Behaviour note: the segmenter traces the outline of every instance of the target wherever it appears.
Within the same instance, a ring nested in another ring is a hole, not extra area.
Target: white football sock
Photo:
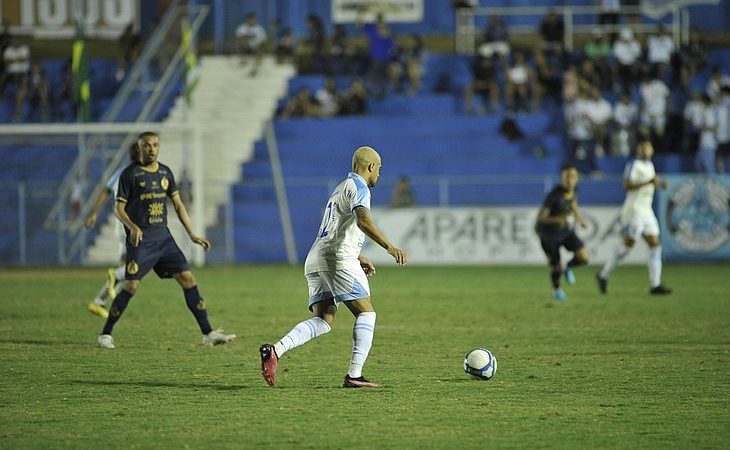
[[[357,317],[353,329],[353,348],[351,360],[348,371],[348,375],[352,378],[357,378],[362,376],[362,369],[371,348],[374,334],[374,329],[376,318],[376,312],[362,312]]]
[[[662,260],[661,256],[662,254],[662,246],[658,246],[650,249],[650,255],[647,263],[649,275],[650,284],[651,288],[655,288],[661,284]]]
[[[274,345],[276,353],[279,358],[287,351],[299,346],[317,337],[330,331],[332,329],[325,320],[319,317],[313,317],[298,324],[278,342]]]
[[[116,280],[119,281],[124,281],[125,279],[125,273],[126,269],[125,265],[121,265],[114,270],[114,275]]]
[[[610,274],[615,268],[618,263],[628,254],[631,249],[630,247],[627,247],[622,241],[615,249],[613,254],[609,258],[604,265],[600,273],[600,278],[607,279]]]

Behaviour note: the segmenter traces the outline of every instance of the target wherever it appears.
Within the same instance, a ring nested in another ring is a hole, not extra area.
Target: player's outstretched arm
[[[392,256],[399,265],[405,265],[407,258],[405,251],[396,247],[390,243],[384,235],[377,228],[370,215],[369,209],[362,206],[359,206],[354,209],[357,220],[357,224],[361,231],[383,248]]]
[[[85,226],[90,229],[94,227],[96,223],[98,213],[102,206],[106,201],[109,196],[109,191],[105,187],[99,194],[93,207],[91,211],[87,217],[85,222]]]
[[[210,242],[203,237],[196,236],[193,232],[189,217],[186,209],[180,197],[179,192],[174,192],[171,197],[176,213],[180,221],[183,225],[190,238],[194,243],[203,247],[206,251],[210,250],[211,246]]]

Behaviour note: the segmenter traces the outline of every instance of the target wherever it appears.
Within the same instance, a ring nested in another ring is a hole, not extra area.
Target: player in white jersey
[[[370,299],[370,291],[367,277],[375,274],[375,268],[371,261],[360,253],[365,237],[369,237],[388,252],[400,266],[406,263],[406,252],[391,244],[375,225],[370,216],[370,188],[378,182],[382,159],[375,150],[369,147],[360,147],[353,154],[352,171],[345,180],[336,187],[327,202],[319,231],[306,259],[305,270],[309,291],[309,308],[313,313],[313,317],[299,323],[275,344],[264,344],[260,347],[262,375],[269,385],[275,385],[277,363],[284,353],[330,331],[339,304],[343,303],[355,317],[351,362],[343,384],[345,388],[381,387],[362,376],[362,369],[372,345],[376,315]]]
[[[126,237],[123,227],[120,221],[114,220],[115,233],[119,241],[119,258],[121,262],[119,266],[115,268],[108,268],[106,272],[106,281],[92,302],[88,304],[88,311],[103,318],[108,318],[108,311],[106,308],[107,301],[113,300],[121,289],[125,278],[125,259],[126,247],[125,243]],[[90,229],[96,225],[97,216],[99,211],[109,197],[116,199],[119,179],[121,174],[125,167],[121,167],[112,174],[108,180],[104,189],[99,194],[92,210],[87,217],[85,222],[85,226]],[[137,144],[135,143],[130,146],[129,151],[130,161],[135,161],[138,155]]]
[[[639,238],[643,237],[650,249],[650,255],[647,263],[650,283],[650,295],[669,295],[672,291],[661,284],[661,273],[662,269],[661,248],[659,237],[660,232],[658,222],[652,208],[653,199],[656,188],[664,189],[668,187],[667,182],[659,178],[651,160],[654,150],[650,141],[645,139],[637,143],[637,158],[628,162],[624,174],[623,186],[627,192],[620,216],[622,228],[623,240],[616,248],[614,253],[605,264],[603,268],[596,276],[600,292],[606,295],[608,277],[615,267],[629,252]]]

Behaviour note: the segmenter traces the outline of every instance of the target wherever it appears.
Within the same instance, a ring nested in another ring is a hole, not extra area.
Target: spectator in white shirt
[[[587,96],[587,90],[585,86],[580,86],[578,96],[575,100],[565,102],[564,110],[570,153],[569,158],[577,164],[585,173],[585,165],[580,163],[580,161],[587,161],[588,168],[589,172],[598,173],[598,167],[595,158],[595,147],[593,129],[588,112],[590,108]]]
[[[667,34],[663,25],[659,23],[655,34],[649,36],[647,44],[648,50],[647,59],[654,69],[656,65],[669,65],[671,61],[671,57],[674,50],[674,43],[671,37]]]
[[[636,126],[638,115],[638,108],[627,93],[623,93],[619,102],[614,106],[613,113],[613,120],[617,131],[613,135],[613,154],[617,156],[629,156],[631,150],[634,146]]]
[[[253,64],[250,72],[250,76],[255,76],[260,66],[267,37],[266,31],[258,22],[256,13],[249,13],[246,17],[246,21],[237,27],[235,31],[236,43],[239,51],[243,56],[242,62],[246,64],[249,58],[253,56]]]
[[[616,64],[615,68],[618,78],[622,85],[621,90],[629,92],[635,80],[636,74],[636,65],[641,55],[641,47],[637,40],[634,38],[633,33],[630,28],[623,28],[620,33],[619,39],[614,42],[613,49],[613,54]]]
[[[667,120],[667,115],[669,90],[665,83],[655,76],[653,77],[645,74],[639,89],[641,101],[641,123],[651,134],[655,143],[654,147],[659,151],[664,148],[662,144]]]
[[[17,44],[11,35],[9,44],[5,49],[3,53],[3,58],[5,70],[0,83],[3,94],[8,84],[15,84],[16,88],[16,119],[22,116],[24,103],[28,88],[28,78],[30,70],[30,50],[28,46],[23,44]]]
[[[315,99],[318,105],[318,115],[321,117],[332,117],[338,114],[338,97],[335,79],[332,77],[326,77],[324,86],[315,92]]]
[[[590,99],[588,103],[587,113],[593,129],[593,133],[595,141],[595,154],[600,157],[605,155],[607,146],[608,130],[608,126],[612,116],[612,109],[610,104],[601,94],[599,89],[593,87],[590,92]]]
[[[711,78],[708,82],[706,86],[706,92],[712,101],[719,97],[720,91],[723,86],[730,86],[730,77],[724,74],[720,66],[713,66]]]

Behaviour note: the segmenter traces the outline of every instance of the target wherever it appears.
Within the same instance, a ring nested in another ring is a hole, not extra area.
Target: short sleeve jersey
[[[365,180],[357,174],[351,172],[346,179],[335,188],[328,200],[317,236],[308,254],[305,264],[305,273],[359,268],[358,258],[365,238],[364,234],[357,225],[356,215],[354,211],[356,207],[364,207],[370,209],[370,191]]]
[[[166,198],[172,196],[178,192],[173,173],[170,168],[158,162],[157,170],[151,171],[143,168],[137,164],[132,164],[125,168],[120,177],[116,199],[117,201],[126,203],[125,210],[132,221],[143,230],[145,239],[158,237],[167,234],[167,219]],[[125,226],[126,231],[129,235],[129,231]]]
[[[635,189],[627,191],[626,197],[621,212],[621,219],[625,223],[635,219],[655,217],[652,209],[652,205],[655,188],[654,184],[650,183]],[[626,164],[623,179],[634,183],[645,183],[653,179],[656,175],[653,162],[639,159],[633,159]]]
[[[569,215],[573,215],[572,206],[572,202],[577,199],[577,193],[574,192],[572,197],[566,199],[566,189],[561,185],[557,185],[549,192],[544,201],[542,207],[548,209],[550,217],[555,217]],[[554,224],[543,224],[538,222],[536,225],[536,230],[538,234],[551,234],[558,233],[568,230],[565,226]]]
[[[112,195],[116,200],[118,190],[119,182],[120,177],[125,168],[122,167],[116,170],[109,178],[106,185],[106,188]]]

